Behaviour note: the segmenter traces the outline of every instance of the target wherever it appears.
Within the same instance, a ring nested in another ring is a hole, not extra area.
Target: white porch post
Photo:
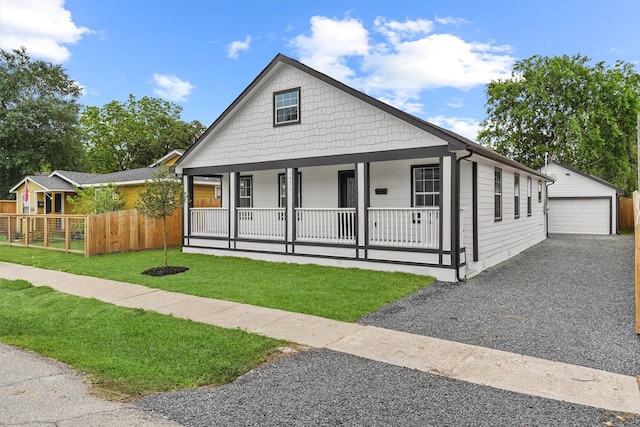
[[[236,209],[238,205],[238,196],[239,172],[230,172],[229,175],[229,189],[228,193],[229,201],[229,238],[235,238],[237,235],[237,229],[236,225],[237,219]]]
[[[442,246],[441,250],[446,251],[452,250],[452,227],[453,225],[451,220],[452,214],[452,205],[453,201],[452,196],[453,191],[451,178],[452,176],[452,157],[448,156],[444,156],[441,161],[442,161],[441,181],[442,191],[441,203],[442,209],[442,214],[440,219],[442,223]],[[451,258],[448,263],[450,264],[454,259]]]
[[[182,231],[183,238],[186,242],[185,236],[189,235],[191,230],[189,228],[189,219],[191,214],[190,209],[192,205],[193,201],[193,192],[189,184],[193,184],[193,179],[189,179],[189,176],[183,174],[182,178],[183,188],[183,192],[189,197],[185,197],[183,209],[183,233]]]
[[[295,239],[295,229],[294,225],[296,220],[295,212],[296,202],[296,190],[293,186],[297,185],[297,180],[294,180],[294,175],[298,169],[286,168],[285,174],[286,190],[286,214],[287,222],[286,239],[287,243],[293,243]]]
[[[356,163],[356,170],[357,194],[358,201],[357,202],[357,241],[356,243],[358,247],[364,247],[366,243],[365,238],[365,227],[366,223],[365,218],[367,214],[366,192],[365,189],[367,188],[366,181],[365,163]]]

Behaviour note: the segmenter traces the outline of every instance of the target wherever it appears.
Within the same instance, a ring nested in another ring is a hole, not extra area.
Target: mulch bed
[[[188,267],[172,266],[164,266],[160,267],[156,267],[143,271],[142,274],[159,277],[169,275],[181,273],[188,270]]]

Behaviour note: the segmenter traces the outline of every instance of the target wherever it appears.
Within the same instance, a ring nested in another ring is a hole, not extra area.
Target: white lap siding
[[[542,201],[538,202],[537,192],[538,178],[523,171],[519,170],[478,157],[472,159],[478,163],[478,210],[477,214],[478,256],[478,263],[470,262],[470,270],[481,271],[511,257],[546,238],[546,231],[544,210],[545,186],[543,185]],[[496,221],[494,215],[494,173],[496,166],[502,170],[502,220]],[[514,171],[520,174],[520,217],[515,219],[514,210]],[[527,217],[527,179],[530,175],[532,180],[532,215]],[[464,173],[465,181],[464,186],[471,186],[471,174]],[[472,261],[472,256],[468,255],[467,260]],[[467,245],[470,240],[466,238]]]

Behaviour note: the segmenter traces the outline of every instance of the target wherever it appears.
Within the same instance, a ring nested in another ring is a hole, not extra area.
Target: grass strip
[[[21,347],[61,361],[86,374],[102,397],[119,400],[151,393],[228,383],[267,360],[284,342],[237,330],[228,330],[143,310],[122,308],[93,299],[87,299],[59,293],[47,287],[34,287],[26,281],[9,281],[0,279],[0,342]]]
[[[435,279],[431,277],[402,273],[381,272],[351,268],[344,268],[259,261],[241,258],[182,253],[179,249],[170,249],[169,265],[189,267],[188,272],[162,277],[154,277],[141,274],[144,270],[162,265],[163,255],[161,250],[153,250],[96,256],[89,258],[76,254],[0,245],[0,261],[4,261],[127,282],[170,291],[238,302],[319,316],[336,320],[351,322],[417,290],[432,283]]]

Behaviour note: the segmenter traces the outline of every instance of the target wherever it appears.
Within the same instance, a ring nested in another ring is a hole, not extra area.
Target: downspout
[[[555,181],[550,182],[552,183],[545,183],[545,193],[544,202],[545,200],[544,207],[544,211],[545,209],[544,216],[545,214],[546,236],[548,238],[550,238],[549,229],[549,207],[548,202],[549,204],[548,190],[549,186],[554,185]],[[546,176],[546,172],[545,170],[545,174]]]
[[[456,231],[455,234],[456,238],[454,244],[454,257],[456,273],[456,279],[459,281],[465,281],[466,277],[461,279],[459,270],[460,258],[460,236],[458,235],[460,228],[460,161],[470,158],[474,154],[473,150],[466,148],[469,154],[459,158],[456,161],[456,187],[455,191],[456,195],[456,202],[455,207],[456,211],[454,216],[455,222],[454,226]]]

